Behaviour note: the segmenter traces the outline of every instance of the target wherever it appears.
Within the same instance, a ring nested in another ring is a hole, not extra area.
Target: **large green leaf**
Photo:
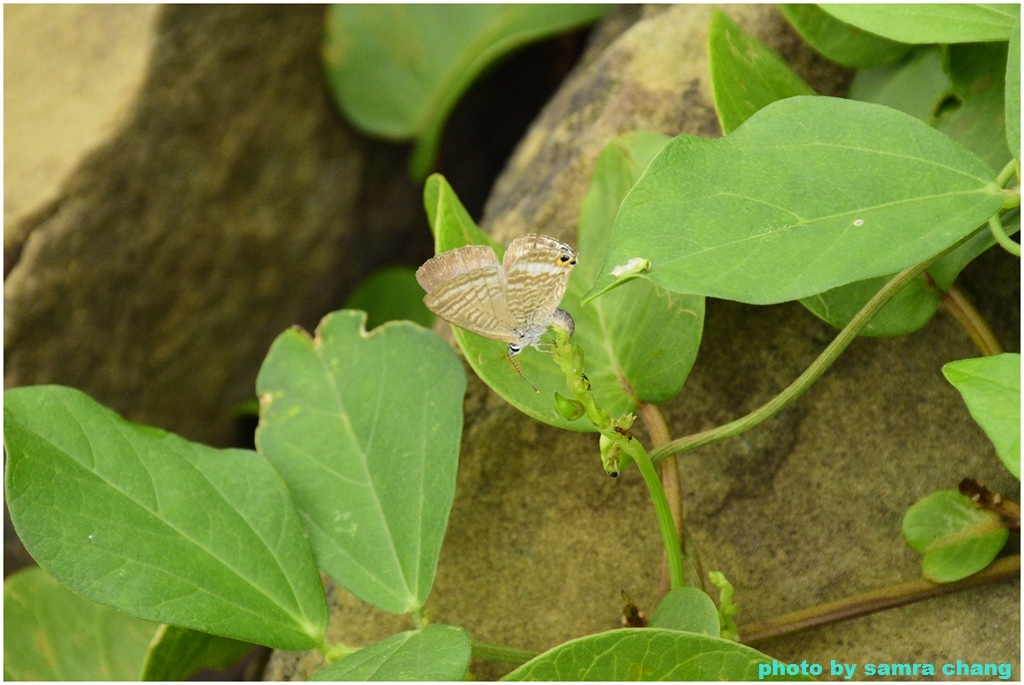
[[[313,675],[311,681],[459,681],[464,680],[468,669],[471,651],[469,635],[461,628],[440,624],[432,624],[421,630],[399,633],[344,658]]]
[[[776,303],[815,294],[847,283],[892,273],[932,256],[965,236],[1002,207],[1003,198],[992,171],[982,160],[918,120],[889,108],[827,97],[795,97],[769,104],[729,136],[712,140],[682,135],[669,143],[626,198],[617,216],[602,276],[584,299],[592,298],[627,280],[613,275],[623,265],[637,259],[650,260],[651,268],[638,275],[674,292],[701,294],[757,304]]]
[[[713,9],[708,36],[711,81],[716,110],[723,133],[730,133],[761,108],[778,100],[799,95],[813,95],[814,91],[772,50],[745,32],[724,11]]]
[[[903,535],[909,545],[923,555],[922,568],[925,577],[935,582],[951,582],[962,579],[983,569],[996,557],[1008,538],[1008,530],[1002,523],[998,514],[974,506],[970,499],[953,490],[941,490],[927,496],[909,509],[903,520]]]
[[[607,10],[607,5],[406,4],[402,5],[359,4],[337,4],[328,10],[324,55],[329,84],[339,106],[354,124],[372,134],[399,139],[417,139],[410,170],[418,178],[425,176],[432,165],[447,115],[475,78],[498,59],[522,45],[595,21]]]
[[[878,68],[858,70],[854,75],[848,94],[850,99],[884,105],[900,110],[930,124],[935,121],[936,111],[945,98],[952,93],[953,85],[943,67],[943,54],[941,48],[937,46],[919,48],[913,55],[898,64]]]
[[[389,322],[366,334],[364,313],[344,310],[323,318],[314,339],[296,329],[284,332],[273,344],[256,380],[261,402],[261,421],[255,437],[258,450],[272,462],[289,488],[322,569],[363,600],[396,614],[420,609],[429,594],[453,498],[462,423],[462,401],[466,381],[464,371],[451,349],[438,336],[409,322]]]
[[[693,633],[651,628],[627,628],[572,640],[538,656],[502,679],[510,681],[630,681],[679,680],[716,681],[789,680],[798,679],[799,668],[794,674],[772,674],[773,659],[751,648],[729,640]]]
[[[844,22],[889,39],[906,43],[960,43],[986,41],[1005,41],[1009,39],[1011,30],[1020,14],[1020,4],[825,4],[820,7]]]
[[[320,579],[289,494],[277,474],[261,456],[243,449],[215,450],[157,429],[129,423],[77,390],[52,385],[11,389],[4,394],[7,499],[15,528],[35,560],[61,582],[85,597],[141,618],[173,624],[282,649],[307,649],[321,643],[327,622],[327,609]]]
[[[932,125],[986,161],[998,173],[1012,157],[1007,145],[1004,98],[1005,76],[1007,65],[1007,44],[999,42],[948,46],[944,66],[952,85],[952,93],[945,98],[955,97],[958,106],[948,110],[944,105],[947,100],[937,103],[938,117]]]
[[[202,670],[225,670],[239,661],[253,648],[251,644],[174,626],[161,625],[154,636],[139,679],[145,681],[178,681],[185,680]]]
[[[160,624],[139,619],[81,597],[57,582],[41,568],[32,567],[11,575],[4,582],[4,680],[39,681],[137,681],[151,640]]]
[[[1020,355],[1015,353],[1006,353],[988,357],[960,360],[946,364],[942,370],[947,380],[959,390],[972,416],[992,441],[999,457],[1011,472],[1019,479],[1020,475]]]
[[[814,4],[784,4],[779,7],[786,18],[809,45],[828,59],[843,65],[860,69],[883,66],[899,61],[913,46],[903,43],[891,41],[840,21]]]

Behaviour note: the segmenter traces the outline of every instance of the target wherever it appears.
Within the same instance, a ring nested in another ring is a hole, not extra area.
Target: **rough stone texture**
[[[19,244],[4,244],[11,267],[5,281],[5,386],[58,382],[79,388],[135,421],[150,423],[214,445],[234,439],[233,404],[252,397],[255,373],[272,339],[291,324],[313,327],[347,289],[383,260],[409,250],[409,229],[423,230],[422,211],[399,154],[352,133],[340,120],[326,92],[319,55],[323,7],[185,6],[162,8],[156,21],[149,67],[121,128],[77,167],[54,201],[8,229]]]
[[[919,561],[899,535],[902,515],[919,497],[971,475],[1013,498],[1020,484],[1002,468],[989,444],[939,370],[944,362],[978,354],[953,320],[941,311],[924,331],[900,339],[859,339],[796,405],[745,435],[684,456],[681,466],[688,521],[706,568],[724,571],[737,588],[740,625],[918,577]],[[656,603],[662,550],[649,498],[635,468],[614,481],[602,474],[595,438],[543,426],[510,408],[471,376],[456,499],[429,608],[432,620],[464,626],[475,640],[542,650],[574,637],[619,627],[622,589],[649,615]],[[488,202],[485,225],[502,239],[531,230],[572,239],[591,168],[602,146],[617,133],[637,127],[670,133],[719,134],[709,96],[705,44],[709,6],[617,9],[595,33],[594,46],[525,138]],[[795,303],[762,308],[710,300],[700,356],[682,395],[664,407],[673,435],[682,436],[739,417],[773,397],[811,363],[836,332]],[[899,662],[969,660],[1019,663],[1019,583],[984,588],[757,645],[767,653],[787,661]],[[994,252],[971,265],[962,279],[1008,349],[1019,350],[1019,261]],[[784,55],[820,93],[840,93],[848,76],[804,52],[774,8],[732,5],[725,10],[743,26]],[[402,618],[382,615],[331,586],[333,613],[330,639],[365,645],[410,625]],[[272,659],[267,678],[305,678],[323,664],[318,655],[281,654]],[[471,668],[478,679],[497,678],[512,667],[476,660]]]

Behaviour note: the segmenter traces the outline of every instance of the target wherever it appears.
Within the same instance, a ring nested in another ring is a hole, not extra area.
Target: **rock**
[[[5,257],[15,256],[5,280],[5,386],[56,383],[77,387],[134,421],[152,424],[207,443],[222,445],[235,440],[234,405],[254,397],[254,377],[272,339],[293,323],[312,328],[353,284],[386,259],[396,261],[418,243],[408,236],[424,226],[418,191],[405,177],[401,152],[369,141],[344,126],[327,94],[319,53],[323,27],[323,7],[223,6],[168,6],[154,15],[97,6],[79,28],[100,33],[85,42],[100,45],[118,21],[152,23],[146,71],[116,117],[122,121],[74,167],[52,201],[22,216],[7,232],[18,239],[5,245]],[[22,94],[46,84],[11,84]],[[43,43],[50,30],[44,26],[29,45]],[[60,92],[40,97],[41,102],[60,102]],[[21,214],[26,201],[17,200],[14,214]]]

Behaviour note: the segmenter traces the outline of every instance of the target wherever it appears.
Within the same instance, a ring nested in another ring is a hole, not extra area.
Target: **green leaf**
[[[1021,28],[1019,15],[1012,30],[1009,42],[1004,91],[1005,95],[1005,115],[1007,142],[1010,152],[1015,159],[1020,159],[1020,121],[1021,117],[1020,106],[1020,48]]]
[[[417,143],[409,169],[416,178],[424,177],[433,163],[445,121],[459,98],[482,72],[506,54],[526,44],[596,21],[607,9],[607,5],[418,5],[381,5],[339,4],[329,7],[324,49],[324,59],[330,88],[339,107],[354,124],[368,133],[396,139],[414,138]]]
[[[1020,479],[1020,355],[1015,353],[1006,353],[987,357],[961,360],[946,364],[942,370],[946,378],[961,394],[973,418],[982,428],[994,444],[997,454],[1013,475]]]
[[[716,109],[723,132],[730,133],[761,108],[778,100],[800,95],[813,95],[814,91],[772,50],[745,32],[724,11],[713,9],[711,18],[708,39],[712,87]]]
[[[367,312],[367,330],[373,329],[387,321],[396,320],[409,320],[428,328],[433,324],[434,316],[423,303],[423,292],[415,277],[415,269],[408,267],[388,267],[377,271],[360,283],[345,302],[344,309],[357,309]]]
[[[7,497],[14,526],[33,558],[55,578],[83,596],[136,616],[288,650],[307,649],[321,643],[327,622],[327,609],[320,579],[294,507],[280,478],[261,456],[243,449],[215,450],[158,429],[129,423],[77,390],[56,386],[35,386],[5,391],[4,398]]]
[[[252,644],[174,626],[162,625],[156,633],[139,679],[145,681],[183,681],[203,670],[225,670],[241,660],[252,648]]]
[[[471,646],[468,634],[461,628],[440,624],[432,624],[421,630],[399,633],[342,659],[314,675],[311,681],[464,681],[469,665]]]
[[[136,681],[151,640],[159,625],[136,618],[86,599],[66,588],[40,568],[32,567],[8,576],[4,583],[4,680],[43,681]]]
[[[848,95],[850,99],[884,105],[900,110],[931,125],[935,119],[936,111],[953,89],[953,85],[943,67],[943,53],[939,47],[925,47],[918,50],[906,60],[898,64],[879,68],[857,70],[851,83]]]
[[[578,431],[594,431],[592,424],[585,419],[569,421],[558,412],[554,399],[555,392],[567,397],[572,394],[566,385],[564,376],[549,355],[528,347],[515,358],[529,382],[518,375],[507,358],[507,345],[503,342],[487,339],[452,325],[453,335],[475,373],[502,398],[528,415],[551,425]],[[435,174],[426,180],[424,191],[424,203],[435,238],[435,250],[440,253],[468,245],[489,245],[501,259],[505,249],[480,230],[471,219],[452,189],[442,176]],[[567,295],[560,306],[576,318],[580,313],[579,309],[570,303]],[[577,335],[583,326],[577,323]],[[599,389],[595,387],[598,397],[602,397]],[[531,383],[540,391],[536,394]]]
[[[772,659],[749,647],[725,639],[692,633],[650,628],[627,628],[571,640],[533,659],[503,678],[508,681],[545,680],[549,681],[690,680],[706,681],[765,680],[793,680],[795,675],[772,675]]]
[[[1005,77],[1007,62],[1007,44],[999,42],[948,46],[946,58],[946,69],[952,85],[952,94],[945,97],[956,99],[959,105],[950,109],[945,108],[946,98],[935,105],[938,115],[934,126],[983,159],[998,173],[1012,157],[1007,146],[1004,97]]]
[[[429,594],[453,498],[462,423],[462,402],[466,380],[461,364],[447,344],[434,334],[408,322],[388,322],[367,335],[364,313],[345,310],[329,314],[321,321],[314,339],[296,330],[285,331],[273,343],[256,381],[263,411],[256,435],[257,448],[277,468],[293,497],[320,566],[338,583],[365,601],[396,614],[419,610]]]
[[[948,293],[957,276],[971,261],[997,243],[990,230],[982,230],[949,253],[923,275],[896,294],[862,330],[859,335],[879,337],[909,334],[922,328],[933,316],[943,293]],[[890,275],[852,283],[808,298],[801,299],[801,303],[820,318],[838,328],[844,328],[860,310],[894,275]],[[1005,229],[1008,236],[1019,232],[1019,214],[1006,220]]]
[[[1008,538],[1008,531],[1002,524],[998,514],[975,507],[970,499],[953,490],[942,490],[930,494],[909,509],[903,520],[903,535],[909,545],[924,556],[922,566],[924,576],[934,582],[952,582],[969,576],[983,569],[996,557]]]
[[[695,361],[703,330],[704,297],[671,293],[647,281],[638,280],[586,306],[581,304],[582,297],[600,274],[601,260],[607,249],[615,216],[623,199],[651,161],[670,139],[665,135],[642,132],[622,134],[607,145],[597,160],[588,191],[581,205],[578,239],[580,262],[571,277],[563,303],[576,317],[575,340],[586,353],[586,370],[599,404],[614,417],[634,411],[640,402],[665,403],[679,393]]]
[[[704,634],[714,637],[720,637],[720,625],[718,611],[713,601],[706,593],[695,587],[687,586],[672,590],[664,596],[656,608],[649,624],[651,628],[660,628]]]
[[[815,4],[782,4],[780,8],[784,16],[810,46],[827,58],[842,65],[859,69],[884,66],[898,61],[911,50],[914,46],[888,40],[838,20]]]
[[[1001,208],[1003,201],[992,170],[984,162],[918,120],[886,107],[825,97],[796,97],[769,104],[728,137],[712,140],[681,135],[669,143],[626,198],[617,216],[602,276],[584,299],[588,300],[623,282],[611,273],[631,259],[648,259],[652,267],[640,275],[667,289],[760,304],[782,302],[819,293],[847,283],[893,273],[928,258],[961,239]]]
[[[906,43],[959,43],[989,41],[1007,41],[1020,11],[1020,6],[1012,4],[825,4],[820,7],[844,22],[889,39]]]

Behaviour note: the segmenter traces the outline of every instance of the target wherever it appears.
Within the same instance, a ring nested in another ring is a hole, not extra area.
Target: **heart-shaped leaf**
[[[328,620],[322,584],[288,492],[271,466],[256,453],[240,449],[218,450],[188,441],[162,430],[130,423],[77,390],[54,385],[12,389],[4,393],[4,442],[7,450],[6,493],[14,526],[34,559],[59,581],[85,597],[139,617],[289,650],[307,649],[321,643]]]
[[[766,106],[730,135],[713,140],[681,135],[669,143],[623,202],[616,220],[602,276],[584,299],[591,299],[626,280],[613,275],[617,269],[635,259],[649,260],[651,268],[638,275],[674,292],[702,294],[757,304],[769,304],[812,295],[851,282],[893,273],[936,254],[965,236],[1000,209],[1004,201],[993,171],[980,159],[918,120],[889,108],[827,97],[794,97]]]
[[[461,364],[442,339],[414,324],[402,321],[386,323],[368,334],[364,331],[365,313],[343,310],[323,318],[313,339],[298,330],[286,331],[273,344],[256,380],[261,402],[261,420],[256,435],[257,448],[277,468],[293,497],[321,567],[340,584],[364,600],[395,614],[421,608],[430,591],[453,497],[462,423],[462,402],[466,380]]]
[[[461,681],[465,679],[470,660],[471,646],[468,634],[461,628],[439,624],[432,624],[421,630],[399,633],[348,656],[315,674],[311,681]]]

